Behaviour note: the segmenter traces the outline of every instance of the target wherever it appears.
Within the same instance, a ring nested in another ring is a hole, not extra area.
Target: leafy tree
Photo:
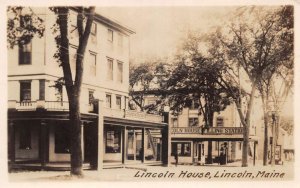
[[[220,31],[218,34],[219,41],[223,46],[222,50],[225,52],[226,60],[231,63],[236,64],[236,67],[241,67],[251,82],[251,92],[247,110],[245,117],[244,118],[240,112],[242,122],[244,127],[244,134],[242,166],[248,166],[248,157],[249,131],[250,117],[253,104],[254,95],[257,88],[262,98],[264,107],[265,123],[266,131],[265,129],[264,153],[266,158],[268,144],[267,137],[267,103],[269,100],[270,83],[274,74],[281,70],[281,67],[291,61],[293,48],[292,25],[290,18],[288,22],[282,21],[288,18],[281,15],[292,15],[290,10],[282,11],[288,7],[275,8],[275,7],[264,8],[260,7],[257,8],[253,7],[252,8],[244,7],[237,10],[234,15],[234,20],[222,33],[228,32],[228,35],[222,35]]]
[[[129,95],[131,96],[131,100],[138,106],[141,111],[146,111],[149,113],[157,113],[161,111],[163,104],[161,100],[157,99],[156,103],[154,104],[145,105],[145,96],[150,95],[156,95],[154,96],[160,95],[159,90],[162,83],[161,80],[166,77],[166,72],[164,64],[161,59],[152,59],[145,62],[141,64],[130,64],[129,73]]]
[[[223,111],[231,102],[231,98],[222,87],[218,84],[220,75],[225,67],[217,61],[214,61],[201,51],[201,46],[205,45],[206,35],[197,36],[196,34],[189,34],[189,35],[181,47],[181,53],[177,55],[176,59],[177,61],[167,80],[161,89],[170,103],[171,109],[174,114],[177,114],[181,112],[183,108],[190,107],[196,108],[203,119],[203,131],[213,126],[214,114],[217,112]],[[212,142],[209,140],[208,147],[208,163],[212,163]]]

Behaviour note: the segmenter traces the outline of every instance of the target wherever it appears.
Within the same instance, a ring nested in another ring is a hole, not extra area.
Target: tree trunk
[[[263,156],[263,165],[266,166],[268,165],[268,119],[269,121],[268,114],[268,95],[267,93],[267,98],[266,100],[264,94],[262,94],[262,101],[264,112],[264,139]]]
[[[243,136],[243,141],[242,158],[242,167],[247,167],[248,165],[248,158],[249,140],[249,134],[250,120],[251,112],[253,104],[254,96],[256,88],[256,85],[257,84],[253,83],[251,91],[250,100],[247,107],[247,111],[245,119],[244,129]]]
[[[263,165],[266,166],[268,165],[268,120],[267,113],[264,113],[264,144],[263,153],[264,151],[263,156]]]
[[[80,112],[79,99],[79,95],[75,94],[74,94],[72,99],[70,101],[70,111],[69,111],[71,127],[71,175],[83,176],[82,175],[82,155],[81,136],[82,138],[81,129],[81,121]]]
[[[207,164],[211,164],[213,163],[212,154],[212,141],[208,141],[208,151]],[[213,124],[214,112],[210,112],[209,111],[208,116],[207,120],[208,118],[208,123],[209,127],[213,127]]]

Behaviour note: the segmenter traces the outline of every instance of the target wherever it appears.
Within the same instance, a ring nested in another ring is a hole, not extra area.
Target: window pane
[[[70,131],[68,125],[62,124],[58,125],[56,125],[55,130],[55,153],[70,153]]]
[[[106,95],[106,106],[107,108],[111,108],[111,95]]]
[[[23,101],[31,101],[31,82],[21,82],[20,85],[20,99],[21,103]]]
[[[19,64],[31,64],[31,54],[32,50],[31,49],[32,45],[30,41],[28,44],[22,44],[24,45],[20,44],[19,47]]]
[[[178,120],[179,119],[175,118],[173,120],[173,127],[178,127]]]
[[[96,55],[94,54],[90,54],[90,75],[95,76],[96,76]]]
[[[120,153],[121,149],[121,130],[114,129],[110,129],[106,131],[106,143],[105,152],[108,153]]]
[[[45,80],[39,80],[39,100],[45,100]]]
[[[111,59],[107,59],[107,79],[109,80],[113,80],[113,60]]]
[[[89,91],[89,104],[92,104],[94,100],[94,91]]]
[[[217,127],[223,127],[224,125],[224,121],[223,117],[217,117],[217,122],[216,120]]]
[[[96,22],[95,24],[93,21],[91,29],[91,35],[96,36],[97,28]]]
[[[122,84],[123,80],[123,63],[122,62],[118,62],[118,73],[117,78],[118,82],[121,82]]]
[[[198,126],[198,118],[189,118],[189,124],[190,128],[192,126]]]
[[[19,141],[20,139],[19,148],[20,149],[31,149],[31,131],[30,127],[20,127],[20,136]]]
[[[118,96],[116,98],[116,105],[118,109],[121,109],[121,98],[122,97]]]
[[[109,29],[108,30],[108,41],[112,42],[113,40],[113,31]]]

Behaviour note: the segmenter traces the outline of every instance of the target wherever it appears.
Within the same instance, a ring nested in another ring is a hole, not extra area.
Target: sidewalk
[[[199,166],[185,165],[178,165],[177,167],[173,165],[169,167],[153,166],[141,166],[138,168],[130,168],[104,169],[100,171],[84,170],[84,177],[79,179],[69,176],[69,171],[23,171],[10,173],[8,174],[10,182],[35,181],[98,181],[96,182],[103,181],[170,181],[171,179],[165,178],[150,177],[149,173],[158,175],[156,174],[168,175],[172,173],[176,174],[172,178],[172,180],[184,181],[187,180],[209,180],[202,178],[191,179],[183,176],[182,177],[178,176],[183,173],[209,173],[214,174],[219,173],[256,173],[259,171],[265,171],[269,173],[278,172],[282,172],[286,173],[286,179],[292,179],[294,175],[293,172],[294,172],[293,163],[288,163],[284,165],[268,166],[263,166],[261,165],[245,167],[243,168],[238,166],[242,163],[230,163],[227,165],[222,166],[212,165]],[[149,177],[145,177],[148,172]],[[225,179],[217,179],[220,180],[227,180]]]

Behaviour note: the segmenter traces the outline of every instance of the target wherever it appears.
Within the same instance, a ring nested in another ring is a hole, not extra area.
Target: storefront
[[[171,163],[176,164],[176,155],[179,156],[177,160],[178,164],[189,164],[202,165],[208,163],[208,147],[210,141],[211,143],[212,163],[226,164],[227,163],[241,160],[242,155],[243,127],[213,127],[207,130],[204,130],[200,127],[177,127],[175,128],[171,128]],[[250,136],[250,151],[249,153],[254,159],[256,155],[256,148],[257,140],[254,136]]]

